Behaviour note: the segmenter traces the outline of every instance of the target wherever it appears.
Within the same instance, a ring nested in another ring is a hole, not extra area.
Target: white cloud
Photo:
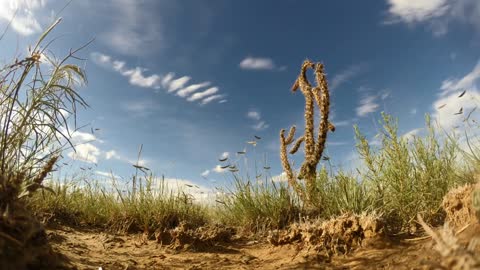
[[[167,188],[170,191],[174,194],[178,192],[184,192],[192,197],[196,202],[203,203],[210,203],[214,201],[215,197],[215,192],[211,189],[205,186],[198,184],[193,181],[185,179],[165,178],[161,179],[157,179],[155,182],[159,185],[163,183]]]
[[[417,129],[413,129],[407,132],[401,136],[403,138],[411,142],[413,141],[414,137],[418,135],[423,129],[424,128],[415,128]]]
[[[343,146],[348,144],[348,142],[340,141],[327,141],[327,146]]]
[[[380,94],[380,98],[381,100],[385,100],[391,96],[391,91],[387,89],[388,90],[383,90]]]
[[[78,145],[74,147],[76,151],[73,151],[67,154],[72,159],[81,161],[89,163],[97,163],[98,161],[98,157],[100,156],[101,152],[97,147],[92,144],[88,143]]]
[[[205,105],[215,100],[216,100],[220,99],[224,97],[223,95],[213,95],[211,96],[206,98],[201,101],[201,105]]]
[[[13,30],[21,35],[27,36],[32,34],[41,32],[42,30],[38,17],[38,12],[45,7],[47,1],[43,0],[0,0],[0,20],[7,22],[11,22],[11,26]]]
[[[119,159],[121,158],[118,153],[114,150],[110,150],[110,151],[105,152],[105,157],[107,160],[114,159]]]
[[[131,69],[123,71],[122,74],[123,75],[129,78],[129,84],[145,88],[154,88],[158,89],[160,86],[160,76],[156,74],[155,74],[148,76],[143,75],[143,71],[145,71],[138,67],[134,68],[136,69]],[[118,64],[114,66],[114,69],[119,68]]]
[[[251,109],[247,112],[246,117],[255,121],[256,122],[252,127],[254,130],[259,131],[263,130],[269,127],[269,126],[263,119],[262,121],[261,113],[258,111],[254,109]]]
[[[217,165],[211,170],[217,173],[223,173],[227,171],[227,168],[223,169],[221,165]]]
[[[162,87],[164,88],[168,88],[169,85],[173,78],[174,78],[175,74],[171,72],[169,73],[165,76],[164,77],[161,82]]]
[[[253,129],[257,131],[260,131],[268,128],[269,126],[265,121],[261,121],[256,124],[252,126]]]
[[[427,24],[427,25],[434,35],[438,36],[446,34],[448,31],[448,25],[454,21],[470,25],[480,31],[480,1],[476,0],[424,0],[420,1],[400,0],[388,0],[389,7],[388,11],[390,18],[385,22],[389,24],[403,22],[409,25],[413,25],[421,23]]]
[[[118,179],[121,177],[117,175],[116,175],[111,172],[97,171],[95,171],[96,174],[106,178],[111,178]]]
[[[187,99],[187,100],[191,102],[194,101],[204,98],[210,95],[214,94],[218,92],[218,88],[217,87],[213,87],[201,92],[199,92],[194,94]]]
[[[347,120],[342,120],[344,121],[334,121],[333,123],[335,126],[336,127],[348,126],[351,125],[351,121]]]
[[[273,176],[271,180],[274,182],[288,182],[288,180],[287,176],[285,172],[282,172],[281,174]]]
[[[329,87],[332,90],[334,90],[344,83],[351,79],[360,73],[365,67],[364,65],[354,65],[352,66],[351,66],[345,70],[335,75],[332,80]]]
[[[71,134],[71,140],[74,142],[89,142],[97,140],[97,139],[93,134],[79,131],[76,131]]]
[[[209,175],[210,171],[211,170],[205,170],[205,171],[201,173],[202,178],[203,177],[207,177]]]
[[[446,0],[420,0],[416,1],[406,0],[388,0],[389,6],[389,13],[396,18],[405,22],[408,23],[420,22],[444,15],[448,10],[449,6]]]
[[[114,62],[113,60],[112,66],[114,70],[119,72],[123,72],[124,68],[126,64],[125,62],[116,60]]]
[[[464,76],[463,78],[459,79],[450,78],[442,82],[441,88],[442,92],[442,95],[446,95],[455,92],[473,87],[475,87],[476,81],[480,80],[480,61],[478,61],[476,65],[471,72]]]
[[[206,82],[188,85],[187,84],[192,78],[189,76],[185,76],[175,79],[175,75],[172,71],[163,76],[158,74],[144,75],[147,69],[139,67],[131,68],[127,68],[125,62],[113,59],[111,56],[96,52],[92,52],[90,56],[93,62],[100,66],[111,69],[128,78],[130,84],[136,86],[153,89],[158,89],[163,88],[169,93],[176,92],[178,96],[186,99],[191,102],[199,100],[201,105],[205,105],[211,103],[212,101],[219,100],[218,103],[226,103],[225,95],[218,94],[212,95],[220,91],[218,87],[212,87],[202,92],[195,92],[204,87],[211,85],[211,82]],[[144,111],[144,108],[138,104],[129,105],[127,109],[135,111]]]
[[[379,107],[379,105],[377,102],[377,96],[367,95],[360,100],[360,105],[356,108],[356,112],[357,116],[362,117],[363,117],[370,113],[377,111]]]
[[[241,69],[256,70],[272,70],[276,68],[276,67],[272,59],[268,58],[263,58],[247,57],[241,61],[239,65]]]
[[[197,84],[193,84],[178,91],[177,94],[178,96],[182,97],[186,97],[192,93],[200,89],[201,88],[209,86],[212,83],[208,82],[204,82],[204,83]]]
[[[109,56],[101,53],[95,52],[94,52],[90,54],[91,59],[98,65],[100,65],[106,67],[110,67],[112,64],[112,58]]]
[[[433,104],[433,108],[434,112],[432,116],[442,128],[449,130],[462,123],[463,119],[474,109],[479,106],[480,98],[479,84],[480,80],[480,60],[477,64],[473,69],[473,70],[460,79],[449,79],[444,81],[440,87],[441,92],[438,98]],[[459,95],[463,90],[467,90],[466,94],[460,98]],[[478,116],[478,112],[474,111],[472,114],[476,119]],[[461,114],[458,113],[462,110]]]
[[[187,82],[190,81],[191,77],[187,76],[183,76],[183,77],[173,80],[169,83],[168,88],[168,93],[173,92],[184,87]]]
[[[417,114],[417,110],[418,109],[414,108],[410,110],[410,114],[415,115]]]
[[[259,112],[254,110],[250,110],[249,112],[248,110],[247,117],[254,120],[260,120],[261,118],[261,116]]]
[[[224,159],[229,157],[230,153],[228,152],[223,152],[220,157],[220,159]]]

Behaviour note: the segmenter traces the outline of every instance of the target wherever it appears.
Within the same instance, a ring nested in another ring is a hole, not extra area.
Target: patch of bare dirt
[[[227,236],[228,241],[211,242],[207,241],[208,245],[202,244],[200,249],[185,245],[192,242],[191,237],[186,241],[177,239],[163,244],[142,234],[134,235],[118,235],[108,234],[93,230],[79,230],[66,227],[62,227],[48,231],[49,240],[55,251],[62,253],[69,260],[64,268],[69,269],[119,269],[123,270],[128,269],[442,269],[438,263],[442,258],[441,254],[434,249],[436,243],[430,238],[405,239],[395,238],[371,238],[369,243],[360,245],[346,254],[339,254],[328,257],[317,251],[312,247],[308,248],[300,242],[293,241],[276,246],[269,243],[266,239],[246,240],[234,235]],[[459,247],[466,247],[472,237],[480,234],[480,225],[474,224],[456,235]],[[478,245],[472,252],[480,253]],[[212,239],[197,236],[195,239]],[[181,231],[194,231],[193,228]],[[184,245],[177,245],[179,240]],[[217,235],[211,231],[211,235]]]
[[[326,221],[310,221],[291,225],[287,230],[273,231],[266,237],[240,237],[234,229],[219,225],[214,225],[198,228],[193,228],[183,224],[172,230],[158,230],[154,233],[120,235],[105,233],[97,230],[81,229],[74,229],[70,227],[58,227],[47,232],[48,239],[54,251],[63,254],[65,258],[64,269],[123,269],[265,269],[430,269],[480,269],[479,257],[480,251],[480,223],[474,219],[475,213],[472,209],[472,186],[467,186],[453,191],[446,195],[443,203],[447,216],[447,222],[444,228],[431,229],[419,220],[428,235],[415,238],[407,238],[386,235],[384,223],[380,217],[348,214]],[[448,227],[448,223],[453,223],[453,227]]]
[[[476,223],[480,221],[473,204],[473,195],[474,191],[480,189],[480,182],[475,185],[470,185],[470,184],[459,187],[452,190],[443,198],[442,206],[446,213],[446,221],[454,228],[458,229],[462,227],[472,223]]]
[[[379,217],[363,215],[345,214],[336,218],[326,221],[311,221],[292,224],[287,230],[279,231],[273,231],[268,238],[269,242],[274,245],[281,245],[293,243],[298,243],[305,249],[312,250],[325,256],[330,257],[334,255],[341,255],[349,253],[367,242],[384,236],[384,227],[383,222]]]

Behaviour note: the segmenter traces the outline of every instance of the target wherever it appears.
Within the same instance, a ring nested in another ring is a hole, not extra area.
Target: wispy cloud
[[[0,0],[0,20],[7,22],[11,22],[11,26],[13,30],[21,35],[25,36],[41,32],[42,30],[38,17],[38,14],[41,9],[45,7],[47,1],[41,0]]]
[[[108,160],[113,158],[114,159],[120,159],[120,157],[115,150],[109,150],[111,151],[107,151],[105,154],[105,158]]]
[[[254,120],[258,120],[257,121],[261,119],[260,113],[259,112],[254,110],[250,110],[249,112],[248,110],[247,117]]]
[[[173,92],[182,88],[191,80],[191,77],[187,76],[184,76],[177,79],[171,80],[169,83],[167,88],[169,93]]]
[[[103,177],[108,178],[112,178],[117,179],[121,178],[121,177],[111,172],[99,171],[95,171],[96,174]]]
[[[250,70],[274,70],[276,69],[281,71],[286,69],[286,67],[285,66],[279,67],[277,67],[273,60],[271,58],[257,57],[246,57],[240,62],[239,66],[241,69]]]
[[[129,83],[136,86],[147,88],[154,88],[156,89],[160,88],[160,76],[156,74],[154,74],[149,76],[145,76],[142,72],[147,71],[137,67],[136,68],[125,71],[121,74],[129,78]],[[114,69],[120,69],[122,68],[114,63]]]
[[[165,75],[153,74],[148,75],[144,74],[149,70],[140,67],[128,68],[125,62],[113,59],[111,56],[96,52],[91,54],[92,61],[100,66],[101,66],[117,72],[128,79],[129,83],[132,85],[144,88],[154,89],[158,90],[163,88],[168,93],[176,93],[176,95],[191,102],[198,101],[202,106],[217,100],[219,104],[227,102],[224,94],[219,94],[219,87],[214,86],[202,91],[199,91],[211,85],[211,82],[204,82],[187,85],[193,79],[189,76],[183,76],[176,79],[174,73],[170,72]],[[130,108],[132,109],[143,109],[138,107]]]
[[[265,121],[261,121],[252,126],[253,129],[257,131],[260,131],[268,128],[269,126]]]
[[[366,95],[360,100],[359,105],[356,109],[356,113],[358,117],[363,117],[370,113],[377,111],[379,107],[379,105],[377,102],[377,96],[373,95]]]
[[[164,41],[162,29],[163,25],[157,20],[149,20],[153,16],[157,16],[158,9],[154,9],[150,6],[156,5],[156,1],[150,2],[131,0],[110,0],[108,7],[111,10],[105,15],[111,22],[111,27],[100,34],[99,39],[104,43],[108,45],[116,51],[125,55],[143,55],[153,51],[158,50],[160,44]]]
[[[415,137],[416,136],[424,129],[422,128],[417,128],[409,131],[402,135],[401,137],[411,142],[412,142]]]
[[[479,106],[480,96],[480,92],[479,88],[480,82],[480,59],[474,68],[467,74],[461,78],[451,78],[444,81],[443,82],[440,88],[440,92],[439,96],[432,106],[434,111],[432,116],[443,129],[451,129],[460,124],[471,111],[472,113],[472,117],[477,118],[479,115],[478,111],[472,111]],[[460,98],[459,94],[465,90],[468,92]]]
[[[267,121],[262,120],[261,114],[258,110],[252,109],[250,109],[247,113],[246,115],[247,117],[248,118],[255,121],[255,123],[252,127],[254,130],[259,131],[263,130],[268,128],[270,126],[265,122]]]
[[[413,25],[422,23],[427,25],[434,35],[438,36],[446,34],[448,31],[448,26],[451,22],[455,21],[466,24],[470,24],[478,30],[480,30],[480,1],[476,0],[439,0],[421,1],[399,0],[387,0],[389,7],[388,11],[389,17],[385,23],[389,24],[402,22],[412,26]]]
[[[362,64],[358,64],[360,65],[353,65],[349,67],[345,70],[335,75],[332,80],[330,84],[330,88],[331,90],[335,90],[336,89],[349,80],[353,78],[360,73],[366,68],[366,65]]]
[[[205,105],[215,100],[216,100],[220,99],[224,97],[224,95],[213,95],[211,96],[206,98],[201,101],[201,105]],[[220,101],[219,103],[221,103]]]
[[[341,121],[334,121],[334,125],[337,127],[339,127],[348,126],[352,124],[352,121],[348,120],[343,120]]]
[[[206,170],[202,172],[201,175],[202,177],[206,177],[210,174],[210,170]]]
[[[202,88],[207,87],[212,83],[208,82],[205,82],[203,83],[197,84],[193,84],[187,87],[182,89],[177,92],[177,95],[181,97],[186,97],[193,93],[194,92]]]
[[[218,92],[219,89],[217,87],[213,87],[204,91],[196,93],[189,97],[187,100],[191,102],[194,101],[205,98]]]

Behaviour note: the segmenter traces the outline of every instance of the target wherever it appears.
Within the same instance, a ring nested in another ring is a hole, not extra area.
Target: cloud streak
[[[449,24],[453,22],[457,22],[473,26],[478,31],[480,31],[480,1],[476,0],[439,0],[421,1],[399,0],[387,0],[389,6],[388,11],[389,17],[385,22],[386,24],[405,23],[411,26],[418,24],[426,24],[433,34],[437,36],[445,35],[448,31]]]
[[[266,129],[270,126],[265,122],[267,121],[262,120],[262,118],[260,112],[257,110],[252,109],[248,111],[246,115],[247,118],[252,120],[255,121],[254,125],[252,125],[252,128],[257,131],[261,131]]]
[[[38,19],[38,11],[45,7],[46,1],[38,0],[0,0],[0,20],[7,22],[11,22],[11,26],[13,30],[21,35],[26,36],[41,32],[42,28]]]
[[[359,105],[356,109],[356,113],[358,117],[363,117],[370,113],[377,111],[379,107],[379,105],[377,102],[377,96],[371,95],[366,95],[360,100]]]
[[[345,70],[335,75],[332,80],[330,84],[330,88],[331,90],[335,90],[336,89],[349,80],[353,78],[361,72],[365,67],[365,65],[352,65]]]
[[[163,39],[163,25],[156,20],[149,20],[154,16],[159,16],[155,13],[159,10],[153,8],[152,5],[157,5],[156,1],[150,2],[146,1],[126,0],[111,0],[107,1],[110,11],[105,15],[111,22],[111,26],[99,36],[100,40],[118,52],[124,55],[136,56],[147,54],[159,48],[158,44],[162,44]]]
[[[282,66],[283,67],[277,67],[273,60],[271,58],[259,57],[246,57],[240,62],[239,66],[241,69],[248,70],[281,70],[285,70],[286,67]]]

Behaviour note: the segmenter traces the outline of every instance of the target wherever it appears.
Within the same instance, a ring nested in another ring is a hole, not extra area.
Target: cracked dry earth
[[[226,244],[214,245],[201,251],[178,251],[162,246],[154,240],[145,239],[141,234],[124,236],[108,234],[93,230],[81,230],[68,227],[59,227],[48,231],[49,240],[54,250],[61,253],[65,260],[65,269],[120,269],[124,270],[129,269],[439,269],[432,265],[440,260],[440,256],[433,248],[433,242],[430,238],[411,240],[380,240],[367,243],[349,255],[336,256],[331,259],[315,255],[307,250],[301,249],[299,244],[292,244],[275,247],[266,242],[236,239]],[[466,244],[471,237],[480,231],[480,226],[475,225],[468,228],[458,235],[460,243]]]

